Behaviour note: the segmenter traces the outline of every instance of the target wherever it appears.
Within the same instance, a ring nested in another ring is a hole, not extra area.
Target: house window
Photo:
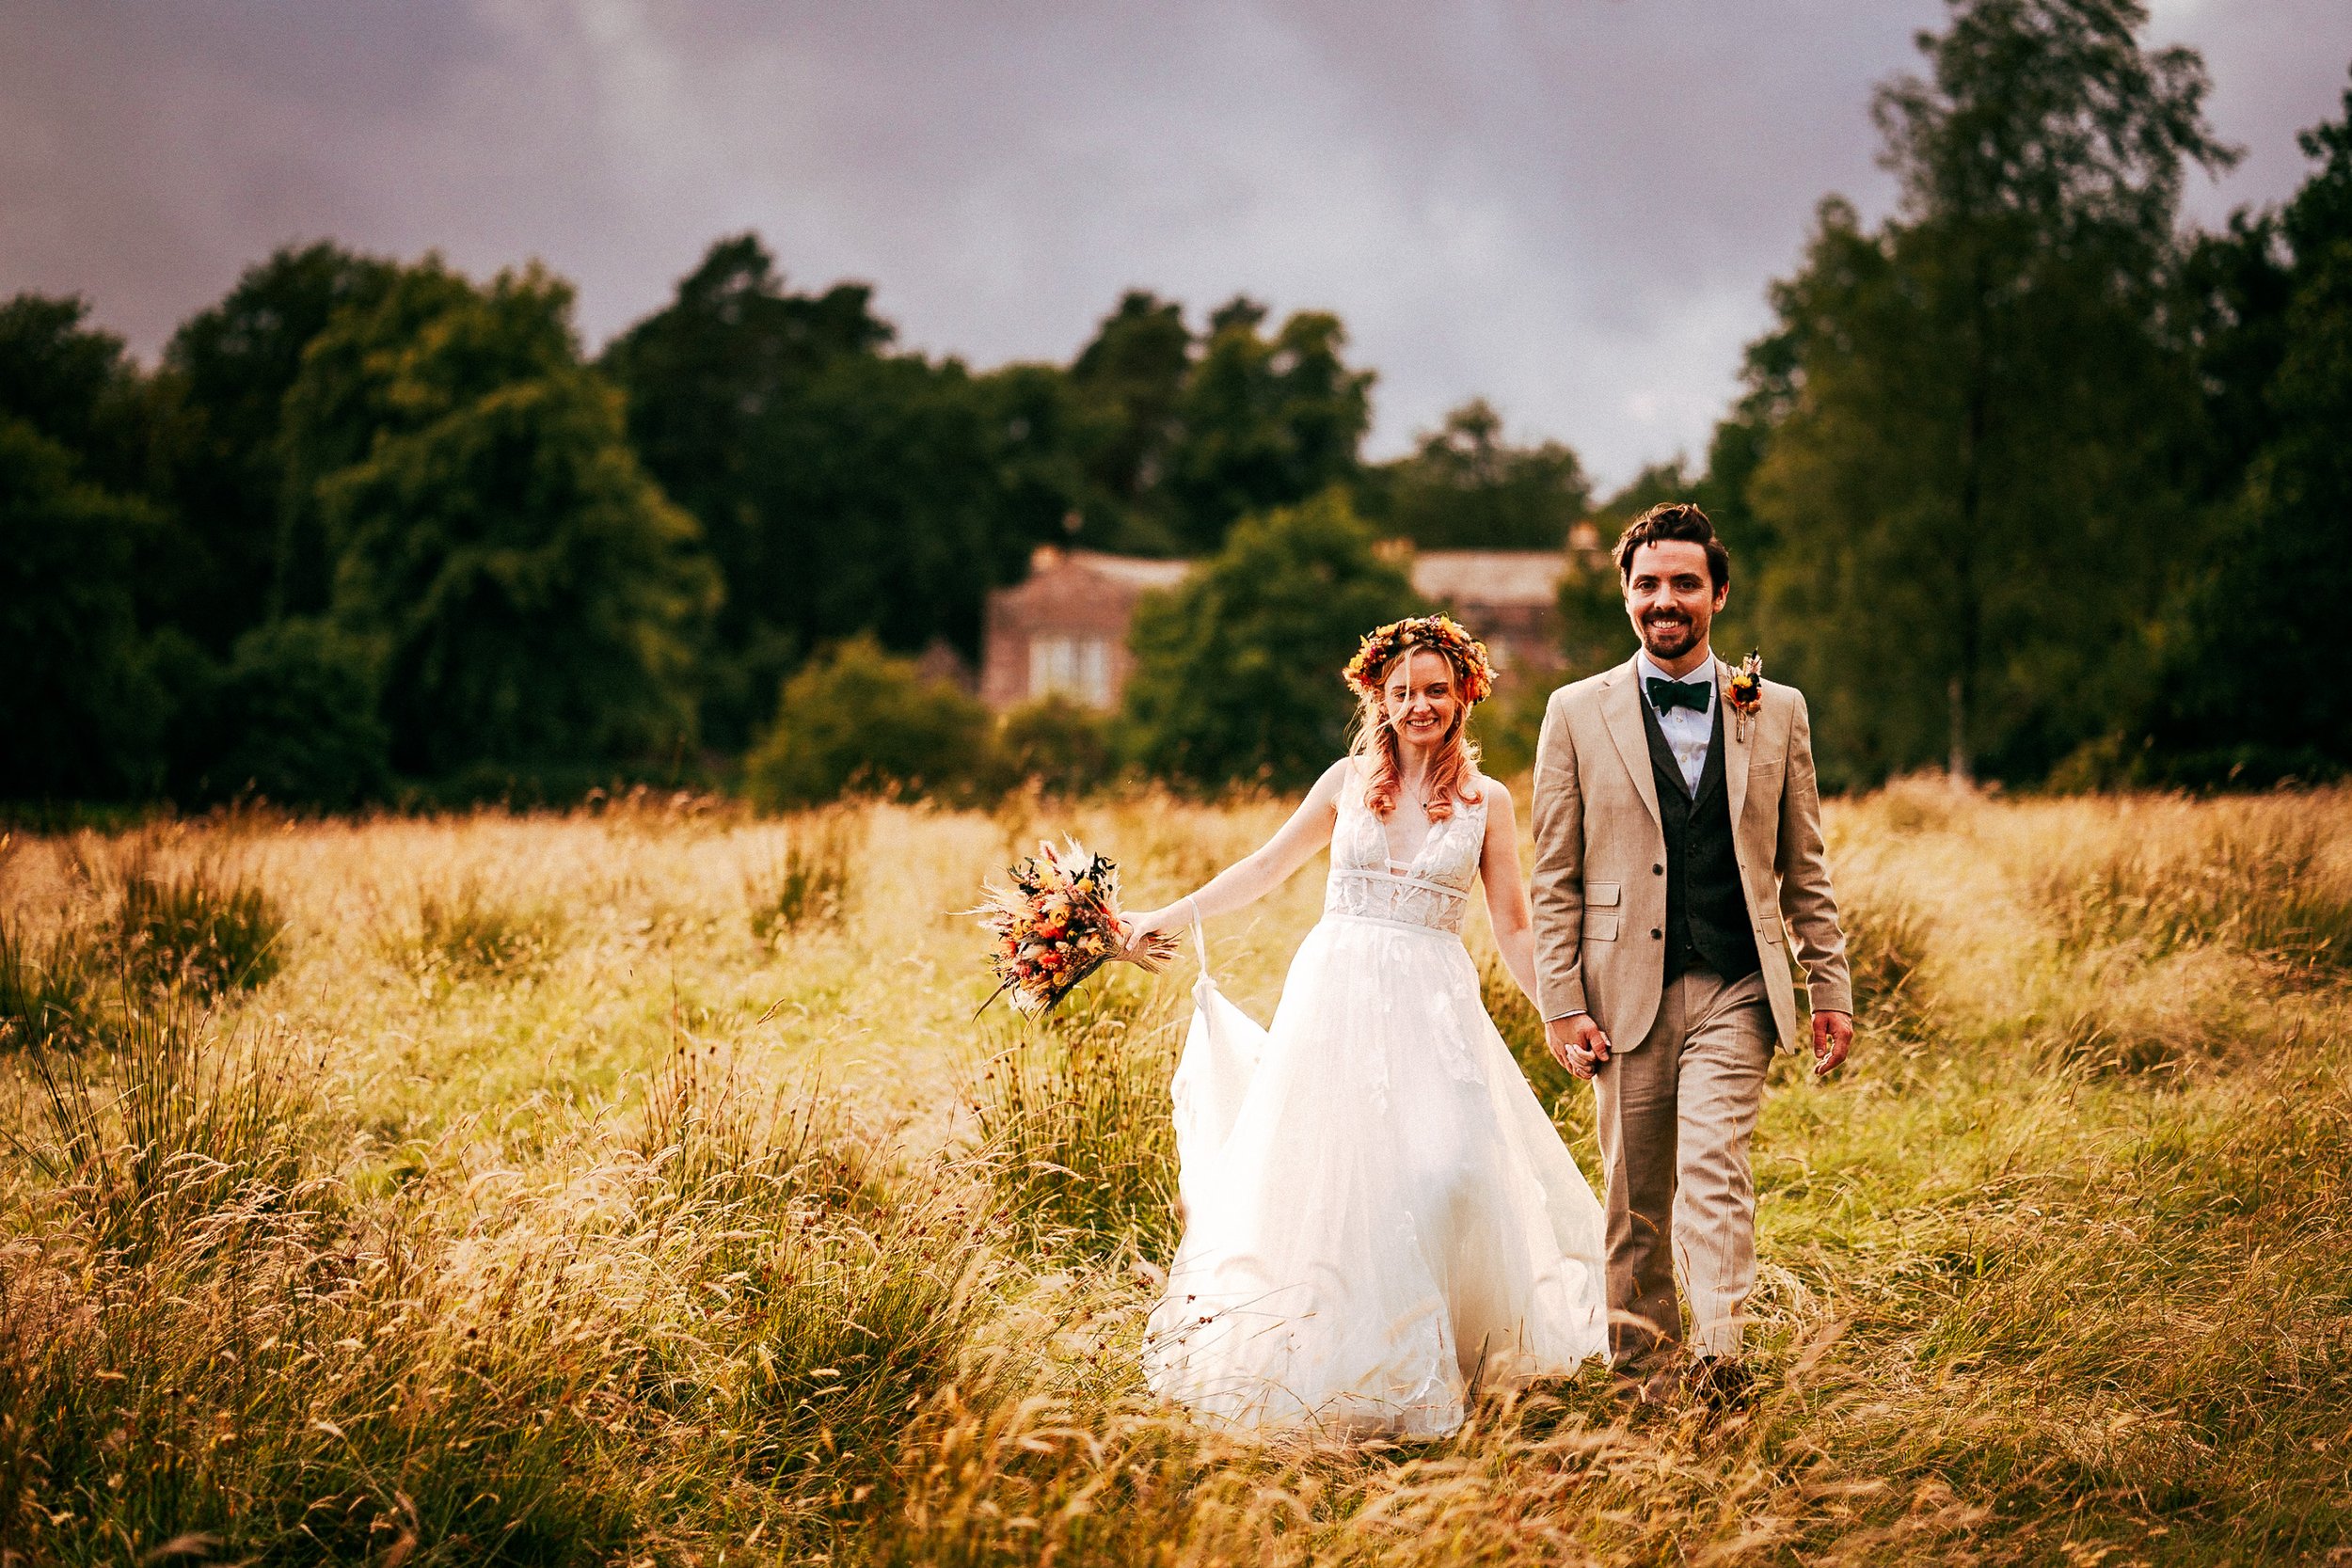
[[[1029,641],[1029,696],[1041,698],[1057,692],[1100,708],[1111,706],[1111,646],[1108,639],[1098,637],[1032,637]]]

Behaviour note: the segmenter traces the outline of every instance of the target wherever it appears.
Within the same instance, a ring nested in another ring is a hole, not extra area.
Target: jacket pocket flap
[[[1587,941],[1613,941],[1618,939],[1620,927],[1620,916],[1613,913],[1589,913],[1585,916],[1583,934]]]
[[[1621,903],[1621,884],[1611,882],[1592,882],[1585,885],[1585,902],[1588,906],[1600,907],[1614,907]]]

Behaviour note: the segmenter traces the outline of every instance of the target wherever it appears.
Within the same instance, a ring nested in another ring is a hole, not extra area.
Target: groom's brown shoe
[[[1668,1352],[1657,1352],[1642,1360],[1612,1370],[1611,1391],[1622,1401],[1638,1410],[1658,1411],[1669,1409],[1677,1402],[1677,1396],[1685,1379],[1677,1357]]]
[[[1753,1376],[1739,1359],[1703,1356],[1692,1361],[1685,1386],[1707,1409],[1719,1418],[1745,1412],[1753,1406],[1756,1395]]]

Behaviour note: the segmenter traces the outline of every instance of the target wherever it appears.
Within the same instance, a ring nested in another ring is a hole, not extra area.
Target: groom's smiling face
[[[1664,665],[1687,657],[1707,643],[1713,615],[1721,610],[1727,597],[1728,583],[1720,588],[1713,583],[1704,546],[1676,539],[1641,544],[1627,564],[1624,587],[1629,617],[1650,657]]]

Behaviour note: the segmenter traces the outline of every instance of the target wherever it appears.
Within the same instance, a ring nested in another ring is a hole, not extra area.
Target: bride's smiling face
[[[1419,648],[1391,663],[1383,680],[1382,699],[1385,715],[1402,742],[1422,749],[1434,748],[1446,735],[1460,709],[1458,685],[1451,662],[1441,654]]]

